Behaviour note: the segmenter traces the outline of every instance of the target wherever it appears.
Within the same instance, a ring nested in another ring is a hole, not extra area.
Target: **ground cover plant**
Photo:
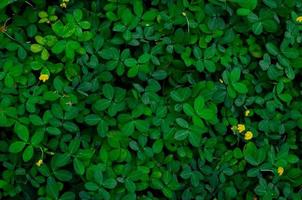
[[[302,113],[301,89],[302,47],[302,1],[294,0],[88,0],[26,0],[0,0],[0,199],[44,200],[155,199],[227,199],[269,200],[302,199],[301,145]]]

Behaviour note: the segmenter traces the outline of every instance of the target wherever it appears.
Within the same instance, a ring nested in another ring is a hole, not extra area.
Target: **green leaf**
[[[100,99],[102,100],[97,100],[94,104],[94,108],[98,111],[102,111],[107,109],[111,104],[111,101],[107,99]]]
[[[75,20],[79,22],[82,18],[83,14],[81,10],[80,9],[76,9],[73,11],[73,15],[75,19]]]
[[[80,146],[81,142],[79,138],[75,138],[69,143],[68,148],[68,150],[70,154],[73,154],[77,152]]]
[[[23,47],[19,47],[18,50],[18,57],[21,59],[25,59],[27,56],[27,52]]]
[[[47,127],[46,130],[50,135],[60,135],[61,133],[60,129],[59,129],[55,127]]]
[[[60,195],[60,200],[72,200],[76,199],[76,195],[72,192],[65,192],[61,197]]]
[[[88,182],[86,183],[85,184],[85,188],[89,191],[95,191],[99,189],[99,187],[96,183],[92,182]]]
[[[225,191],[226,197],[227,197],[231,199],[236,197],[237,196],[237,192],[234,186],[228,186],[230,187],[226,187],[224,193]]]
[[[234,83],[235,82],[239,81],[240,79],[241,69],[238,67],[236,67],[231,71],[230,76],[230,81]]]
[[[189,137],[189,141],[194,147],[198,147],[200,146],[201,138],[201,132],[199,131],[192,131],[191,133],[190,131]]]
[[[175,134],[174,138],[177,140],[181,141],[182,140],[186,139],[188,136],[190,132],[187,130],[178,130]]]
[[[34,150],[32,146],[26,146],[28,147],[24,150],[23,155],[23,160],[26,162],[32,159],[34,152]]]
[[[14,127],[14,130],[18,137],[25,142],[27,142],[29,138],[29,131],[27,127],[17,122],[16,123]]]
[[[206,59],[212,59],[210,58],[214,57],[215,53],[216,53],[216,49],[215,45],[214,45],[210,46],[210,47],[205,49],[204,54],[204,59],[208,60]]]
[[[107,133],[109,128],[108,129],[108,125],[105,120],[100,120],[100,121],[97,127],[97,131],[99,136],[101,137],[105,137]]]
[[[145,53],[138,58],[138,63],[145,63],[149,62],[150,58],[151,58],[150,54],[146,53]]]
[[[114,87],[113,89],[112,85],[108,84],[104,84],[103,87],[103,93],[106,98],[112,100],[114,96]]]
[[[129,8],[124,8],[121,12],[121,18],[122,22],[126,25],[129,25],[132,21],[134,16],[132,15],[131,10],[127,9]]]
[[[272,43],[266,43],[266,45],[265,45],[267,50],[271,55],[276,56],[279,54],[278,48]]]
[[[237,1],[241,7],[246,8],[250,10],[252,10],[256,8],[257,4],[257,0],[247,0],[241,1],[243,0],[237,0]]]
[[[131,122],[133,121],[129,122],[123,125],[122,128],[122,133],[126,135],[127,136],[129,136],[133,134],[134,132],[135,126],[133,122]]]
[[[288,78],[292,80],[294,80],[295,76],[295,73],[292,67],[290,66],[289,66],[285,68],[285,72]]]
[[[66,41],[65,40],[61,40],[59,41],[53,46],[51,50],[54,54],[58,54],[62,53],[65,49],[66,45]]]
[[[195,64],[195,66],[198,72],[202,72],[204,69],[204,62],[202,60],[198,60]]]
[[[65,38],[71,37],[74,33],[75,32],[75,28],[73,24],[71,24],[71,23],[64,26],[64,24],[59,20],[52,24],[52,28],[55,33],[59,36]]]
[[[178,118],[177,117],[176,122],[180,127],[188,129],[189,127],[189,123],[185,120],[182,118]]]
[[[64,89],[64,84],[63,80],[59,77],[58,76],[54,78],[54,83],[53,81],[54,87],[57,91],[62,92]]]
[[[136,190],[136,186],[134,182],[128,179],[125,180],[125,185],[126,189],[130,192],[134,192]]]
[[[246,94],[248,91],[248,89],[245,84],[237,82],[238,83],[233,83],[233,86],[236,91],[241,94]]]
[[[216,116],[216,114],[214,110],[207,108],[203,108],[199,110],[199,116],[204,119],[204,120],[209,121],[213,120]]]
[[[216,71],[216,67],[215,63],[211,60],[204,60],[204,66],[208,71],[212,73]]]
[[[68,131],[74,133],[74,132],[78,132],[79,130],[79,128],[75,123],[67,121],[63,123],[63,128]]]
[[[30,48],[32,52],[37,53],[43,50],[44,48],[42,45],[38,44],[32,44]]]
[[[139,71],[139,67],[137,65],[132,67],[131,67],[128,72],[127,75],[127,76],[131,78],[136,76],[137,75]]]
[[[83,175],[85,171],[85,167],[81,160],[77,159],[76,157],[73,161],[73,165],[76,173],[80,175]]]
[[[38,129],[32,137],[31,140],[32,145],[36,146],[42,142],[44,138],[44,132],[41,128],[39,131]]]
[[[144,13],[142,17],[143,20],[146,21],[152,21],[156,18],[158,14],[158,10],[152,9],[150,10],[149,10],[145,12]]]
[[[248,16],[251,12],[251,10],[244,8],[240,8],[236,10],[237,15],[242,16]]]
[[[100,56],[104,59],[109,60],[113,59],[115,60],[119,59],[119,53],[118,49],[112,47],[110,48],[102,49],[99,54],[100,54]]]
[[[68,182],[69,181],[72,179],[72,174],[71,172],[66,170],[61,169],[59,170],[54,171],[54,174],[56,178],[60,181]]]
[[[149,129],[150,123],[149,125],[148,121],[142,120],[136,120],[135,123],[135,127],[141,132],[147,132]]]
[[[250,142],[245,146],[245,147],[243,151],[244,156],[248,163],[250,163],[252,165],[256,165],[258,164],[257,159],[255,155],[258,149],[257,148],[254,143]]]
[[[249,169],[247,172],[247,176],[250,177],[257,177],[259,175],[260,171],[258,168],[251,168],[253,169]]]
[[[291,94],[287,93],[282,93],[284,94],[279,94],[279,97],[280,99],[288,104],[292,101],[292,97]]]
[[[4,81],[6,87],[11,88],[15,87],[14,86],[15,81],[14,81],[13,77],[9,74],[7,74]]]
[[[1,10],[7,6],[8,5],[14,2],[16,0],[1,0],[0,3],[0,10]]]
[[[58,153],[57,155],[56,153],[54,157],[52,157],[51,164],[51,165],[53,169],[57,169],[64,166],[68,164],[70,160],[70,155],[67,153],[63,153],[65,154]]]
[[[190,104],[186,103],[183,105],[183,109],[186,115],[187,114],[189,116],[194,116],[195,114],[195,113],[193,108]]]
[[[163,187],[165,188],[162,188],[162,192],[164,193],[165,197],[168,197],[166,198],[171,199],[173,196],[173,192],[171,191],[172,190],[167,187]]]
[[[74,60],[76,50],[82,47],[80,45],[78,42],[70,41],[68,41],[66,44],[65,52],[66,58],[70,60]]]
[[[254,143],[250,142],[244,147],[243,153],[246,161],[252,165],[256,166],[262,163],[265,159],[267,150],[263,148],[257,149],[256,145]]]
[[[173,90],[170,94],[171,98],[175,101],[178,102],[182,102],[184,101],[191,96],[191,90],[188,88],[178,88],[180,89]]]
[[[99,116],[95,114],[90,114],[85,117],[85,121],[87,124],[92,126],[98,124],[101,119],[100,116]]]
[[[90,22],[86,21],[82,21],[80,22],[79,23],[80,27],[83,29],[90,29],[91,27],[91,26]],[[93,36],[90,36],[89,35],[90,32],[83,32],[83,34],[87,33],[87,38],[89,36],[89,38]]]
[[[36,126],[40,126],[44,125],[44,123],[42,119],[37,115],[30,115],[29,117],[32,124]]]
[[[157,154],[161,152],[163,148],[164,144],[163,145],[163,140],[158,140],[154,142],[152,146],[153,153]]]
[[[137,65],[137,61],[133,58],[127,58],[126,60],[125,58],[124,64],[129,67],[133,67]]]
[[[204,98],[201,96],[199,96],[195,99],[194,104],[194,108],[195,112],[199,115],[202,115],[200,114],[204,111],[203,110],[205,103]]]
[[[253,31],[255,35],[260,35],[263,31],[263,27],[262,22],[257,22],[253,24],[252,27],[252,31]]]
[[[100,36],[102,35],[97,35],[94,40],[93,47],[97,50],[98,50],[103,46],[104,42],[104,37]]]
[[[60,95],[56,92],[50,91],[46,91],[43,95],[43,99],[47,101],[55,101],[60,98]]]
[[[0,188],[2,189],[6,187],[8,183],[5,181],[4,180],[0,180]]]
[[[143,4],[141,0],[135,0],[133,1],[134,13],[138,16],[142,16],[143,12]]]
[[[157,80],[164,80],[168,75],[166,71],[162,70],[158,70],[156,71],[155,71],[151,74],[153,75],[151,76]]]
[[[106,180],[105,180],[103,184],[104,187],[110,189],[116,188],[114,187],[117,185],[117,181],[115,179],[111,178]]]
[[[123,32],[127,30],[127,27],[125,25],[121,24],[115,24],[114,28],[113,26],[113,31],[119,32]]]
[[[288,154],[287,161],[292,164],[299,162],[299,157],[295,155],[291,154],[289,156]]]
[[[11,144],[9,148],[9,152],[14,153],[18,153],[22,151],[26,144],[25,142],[17,141],[15,142],[14,142]]]
[[[58,199],[59,193],[59,185],[58,185],[53,177],[48,177],[47,180],[46,191],[47,195],[51,197],[53,199]]]
[[[42,51],[41,56],[42,60],[48,60],[49,56],[49,54],[47,50],[47,49],[44,48]]]

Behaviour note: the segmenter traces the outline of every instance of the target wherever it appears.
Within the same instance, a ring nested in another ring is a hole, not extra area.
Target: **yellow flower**
[[[44,81],[42,82],[46,82],[49,78],[49,75],[47,74],[41,74],[39,78],[39,80]]]
[[[300,23],[302,22],[302,16],[300,16],[296,18],[296,21]]]
[[[246,118],[248,115],[249,117],[250,111],[250,110],[246,110],[245,113]]]
[[[245,131],[245,125],[243,124],[238,124],[237,127],[237,131],[238,129],[239,133],[243,133],[241,132]]]
[[[277,171],[280,177],[283,173],[284,171],[284,168],[282,167],[278,167]]]
[[[43,160],[41,159],[37,161],[36,164],[39,168],[43,163]]]
[[[253,133],[251,131],[247,131],[245,134],[244,139],[247,140],[251,140],[253,137]]]
[[[64,1],[64,3],[62,3],[61,2],[60,7],[65,8],[67,7],[67,5]]]

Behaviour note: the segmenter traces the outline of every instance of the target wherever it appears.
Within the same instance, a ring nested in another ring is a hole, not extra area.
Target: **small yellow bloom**
[[[225,82],[221,79],[219,79],[219,82],[223,84]]]
[[[253,133],[251,131],[247,131],[244,136],[244,139],[247,140],[251,140],[253,137]]]
[[[302,22],[302,16],[300,16],[296,18],[296,21],[300,23]]]
[[[39,80],[44,81],[42,82],[46,82],[49,78],[49,75],[47,74],[41,74],[39,78]]]
[[[250,111],[250,110],[246,110],[245,113],[246,118],[248,115],[249,117]]]
[[[239,133],[243,133],[241,132],[245,131],[245,125],[243,124],[238,124],[237,127],[237,131],[238,129]]]
[[[37,161],[36,164],[39,168],[43,163],[43,160],[41,159]]]
[[[67,5],[64,1],[64,3],[62,3],[61,2],[60,7],[65,8],[67,7]]]
[[[282,167],[278,167],[277,171],[280,177],[283,173],[284,171],[284,168]]]

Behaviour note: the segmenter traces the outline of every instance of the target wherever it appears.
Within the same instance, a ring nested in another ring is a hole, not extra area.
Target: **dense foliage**
[[[0,199],[50,200],[145,199],[266,199],[302,199],[301,145],[302,111],[301,91],[302,59],[302,1],[294,0],[109,0],[63,0],[59,1],[33,0],[0,0],[0,170]]]

